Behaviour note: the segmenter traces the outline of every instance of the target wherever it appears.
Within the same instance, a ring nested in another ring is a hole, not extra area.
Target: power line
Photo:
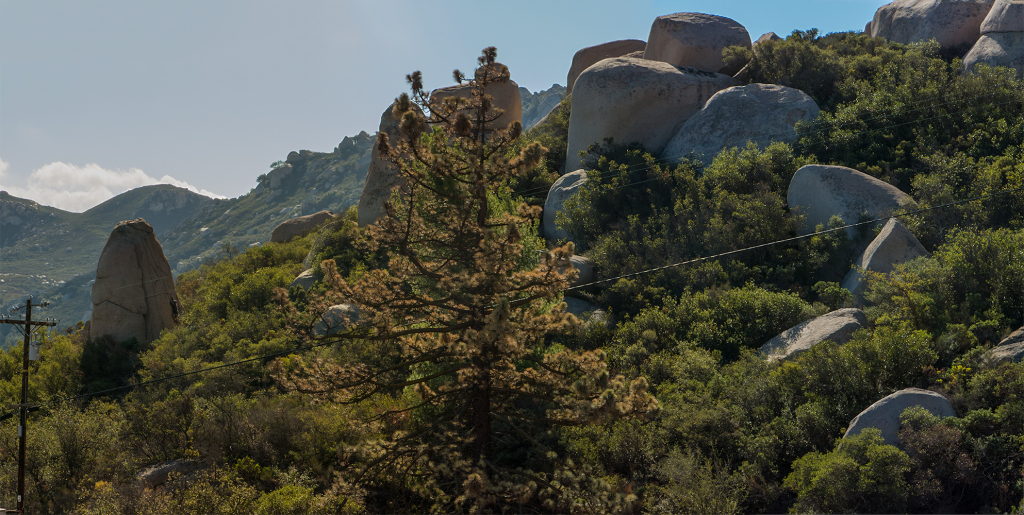
[[[567,288],[559,291],[563,292],[595,285],[630,277],[651,273],[662,270],[719,258],[744,252],[797,241],[819,235],[826,234],[858,226],[875,223],[893,218],[917,214],[961,204],[990,198],[1016,192],[1024,191],[1024,187],[1021,187],[994,193],[956,201],[936,206],[903,212],[866,221],[849,224],[834,228],[827,229],[800,236],[793,237],[720,253],[714,255],[701,257],[622,275]]]

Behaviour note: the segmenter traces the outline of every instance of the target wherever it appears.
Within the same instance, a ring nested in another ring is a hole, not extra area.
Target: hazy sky
[[[563,84],[573,55],[580,48],[618,39],[646,39],[655,16],[679,12],[702,12],[730,17],[744,25],[753,39],[770,30],[784,37],[795,29],[818,28],[822,33],[862,29],[885,0],[701,0],[697,1],[527,0],[497,2],[460,0],[220,1],[89,1],[0,0],[0,187],[13,194],[72,211],[81,211],[127,189],[160,181],[189,187],[210,195],[239,196],[256,185],[256,177],[292,150],[331,151],[344,136],[376,131],[382,111],[407,87],[403,77],[412,70],[423,70],[428,89],[450,85],[452,69],[472,70],[482,47],[494,45],[516,82],[532,91]]]

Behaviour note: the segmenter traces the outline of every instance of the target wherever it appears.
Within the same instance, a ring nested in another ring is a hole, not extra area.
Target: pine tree
[[[395,406],[375,413],[370,422],[386,437],[362,446],[362,480],[416,476],[420,495],[435,502],[435,509],[469,506],[487,510],[546,499],[550,509],[581,509],[599,497],[572,490],[597,483],[578,474],[558,472],[554,451],[540,437],[557,425],[598,423],[625,416],[652,414],[658,407],[642,378],[630,382],[609,375],[602,352],[545,351],[544,336],[573,327],[577,322],[558,298],[575,274],[569,262],[572,244],[549,251],[524,246],[524,235],[534,232],[541,208],[524,204],[510,209],[508,182],[539,165],[546,149],[535,142],[510,155],[522,132],[521,123],[501,124],[502,110],[494,107],[487,87],[510,79],[507,68],[495,61],[496,49],[485,49],[471,81],[456,69],[454,78],[470,87],[471,97],[431,98],[423,88],[419,71],[407,76],[413,95],[403,94],[395,102],[393,114],[400,122],[402,140],[393,143],[385,133],[378,134],[378,152],[398,169],[405,183],[386,206],[387,215],[365,229],[362,248],[386,258],[387,266],[346,282],[330,259],[322,264],[332,303],[339,299],[355,307],[346,331],[329,337],[363,348],[372,359],[293,361],[277,375],[287,387],[337,402]],[[526,471],[508,451],[526,449],[547,466]],[[413,101],[423,108],[424,116],[412,107]]]

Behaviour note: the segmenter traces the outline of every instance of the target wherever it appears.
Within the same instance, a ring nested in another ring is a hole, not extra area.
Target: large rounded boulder
[[[143,218],[121,222],[113,229],[103,249],[97,265],[96,280],[92,289],[92,315],[90,329],[90,338],[109,335],[120,342],[134,337],[140,344],[149,343],[157,338],[162,330],[174,327],[180,306],[176,293],[171,269],[151,226]]]
[[[562,240],[572,241],[573,236],[556,225],[557,214],[563,210],[565,202],[577,192],[589,178],[585,170],[580,169],[562,176],[551,186],[543,209],[542,230],[546,240],[553,243]]]
[[[632,58],[619,57],[604,60],[586,69],[578,78],[574,87],[565,170],[574,170],[580,167],[579,153],[586,150],[590,145],[602,143],[607,137],[619,144],[639,143],[657,156],[686,120],[699,111],[713,94],[728,87],[740,85],[739,81],[728,76],[699,70],[694,68],[681,68],[663,62]]]
[[[862,254],[855,262],[856,268],[849,271],[843,281],[842,286],[858,297],[862,295],[866,284],[862,271],[886,274],[894,270],[895,266],[929,254],[909,229],[896,219],[891,218]]]
[[[935,38],[942,47],[948,48],[963,45],[973,45],[981,35],[980,27],[993,5],[993,0],[898,0],[878,8],[871,23],[871,37],[882,37],[894,42],[906,44]]]
[[[1021,362],[1024,358],[1024,326],[1012,333],[991,350],[986,353],[986,358],[990,361],[995,363],[1006,362]]]
[[[511,79],[507,67],[500,63],[494,63],[486,67],[479,68],[476,72],[476,80],[482,80],[484,72],[489,74],[489,79],[493,81],[485,88],[485,93],[493,98],[492,103],[492,109],[499,109],[503,111],[500,117],[486,125],[485,128],[493,130],[508,128],[513,122],[522,122],[523,117],[522,106],[522,96],[518,84]],[[467,83],[432,90],[430,97],[431,105],[445,98],[452,97],[472,98],[473,92],[473,86]]]
[[[831,312],[813,319],[801,323],[781,333],[764,344],[759,351],[768,361],[778,361],[790,359],[825,341],[831,341],[838,344],[847,343],[855,331],[867,326],[867,320],[864,314],[860,309],[852,308],[846,308]]]
[[[385,161],[381,159],[376,143],[372,150],[371,158],[363,188],[358,203],[358,225],[361,227],[375,223],[378,218],[385,216],[384,203],[390,199],[392,190],[404,184],[398,171],[392,163]],[[393,115],[394,103],[382,113],[378,132],[387,134],[393,146],[400,138],[399,122]],[[422,116],[422,111],[415,104],[411,104],[412,108]]]
[[[609,42],[584,48],[576,52],[573,58],[567,77],[566,95],[571,94],[575,81],[582,72],[594,64],[604,59],[624,56],[636,52],[644,52],[647,43],[641,40],[629,39]]]
[[[991,67],[1007,67],[1016,69],[1018,76],[1024,76],[1024,0],[997,0],[981,25],[981,36],[963,60],[964,71],[972,71],[977,64],[984,63]]]
[[[792,179],[787,192],[787,202],[792,211],[806,216],[803,224],[797,229],[798,236],[813,233],[818,224],[827,226],[832,216],[838,215],[848,224],[856,223],[864,219],[873,219],[899,212],[903,206],[913,202],[909,196],[894,186],[856,170],[846,167],[826,165],[806,165],[797,170]],[[846,232],[851,239],[858,239],[857,227],[849,227]]]
[[[679,161],[692,152],[708,165],[723,148],[743,147],[751,140],[762,148],[774,141],[794,143],[798,136],[793,127],[800,121],[810,122],[818,116],[820,109],[813,99],[802,91],[784,86],[764,84],[750,84],[728,88],[714,94],[700,111],[685,122],[663,151],[661,157],[668,161]]]
[[[895,392],[874,403],[855,417],[851,422],[843,438],[857,435],[866,428],[875,428],[880,431],[885,443],[891,445],[898,445],[899,441],[898,433],[901,426],[900,416],[907,408],[918,407],[923,408],[939,418],[943,418],[955,416],[955,412],[949,400],[940,394],[930,391],[917,388],[909,388]]]
[[[676,66],[691,67],[703,70],[731,75],[737,72],[742,65],[733,69],[725,64],[722,53],[726,47],[737,45],[751,48],[751,40],[748,32],[744,27],[732,19],[720,16],[698,13],[676,13],[659,17],[653,22],[644,55],[646,59],[665,62]]]

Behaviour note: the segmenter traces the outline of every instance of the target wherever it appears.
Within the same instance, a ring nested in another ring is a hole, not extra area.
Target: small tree
[[[330,336],[369,351],[359,360],[294,360],[278,367],[278,376],[287,387],[340,403],[370,402],[383,408],[371,419],[386,437],[361,447],[367,464],[359,470],[364,481],[384,477],[396,482],[417,474],[419,493],[438,509],[462,506],[512,505],[542,498],[553,509],[580,511],[597,502],[600,495],[574,495],[565,484],[589,489],[599,482],[574,473],[567,476],[556,467],[556,454],[545,446],[543,435],[555,425],[594,423],[628,415],[652,413],[658,406],[642,378],[630,382],[608,374],[602,353],[544,349],[543,337],[577,323],[557,297],[575,274],[569,263],[572,245],[538,255],[539,248],[524,248],[524,234],[534,229],[541,209],[523,204],[511,209],[506,184],[539,164],[546,149],[536,142],[525,146],[516,157],[508,151],[523,131],[519,120],[496,130],[503,111],[493,106],[487,87],[509,80],[508,69],[496,62],[494,47],[484,50],[473,80],[468,80],[470,95],[433,99],[423,88],[419,71],[407,76],[413,94],[398,97],[393,112],[400,121],[402,140],[394,143],[382,132],[377,141],[380,156],[394,164],[404,180],[403,189],[393,194],[383,218],[366,228],[361,247],[385,257],[388,268],[368,271],[348,284],[329,260],[322,263],[331,303],[341,300],[355,307],[346,331]],[[522,448],[529,448],[547,470],[525,470],[513,450],[523,456]],[[413,101],[423,107],[429,118],[412,109]],[[466,83],[464,74],[454,71],[456,82]]]

